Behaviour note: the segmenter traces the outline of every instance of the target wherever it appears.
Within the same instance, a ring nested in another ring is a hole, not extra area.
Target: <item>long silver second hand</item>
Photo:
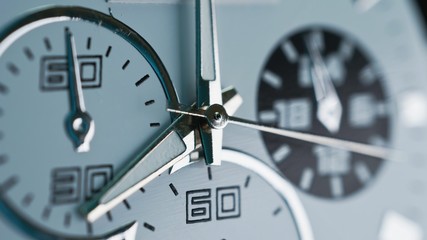
[[[376,146],[369,145],[361,143],[338,139],[327,137],[306,133],[298,132],[290,130],[280,129],[272,127],[262,125],[256,122],[240,118],[229,116],[228,123],[229,123],[270,133],[303,141],[308,142],[319,144],[342,149],[361,154],[368,156],[385,159],[389,157],[391,153],[396,151],[387,148]],[[168,108],[167,111],[182,114],[190,115],[196,117],[207,118],[204,114],[195,112],[191,112],[180,110],[172,109]]]
[[[229,123],[258,130],[261,131],[270,133],[299,140],[328,146],[338,148],[365,155],[380,158],[386,158],[390,156],[390,150],[382,147],[369,145],[361,143],[338,139],[305,133],[282,129],[275,128],[262,125],[248,120],[235,117],[229,117]]]

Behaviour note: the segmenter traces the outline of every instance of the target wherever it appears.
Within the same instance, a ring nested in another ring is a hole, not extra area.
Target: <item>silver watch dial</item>
[[[77,213],[77,206],[99,191],[114,175],[118,168],[134,154],[148,144],[163,129],[170,123],[170,115],[164,110],[167,105],[176,103],[176,97],[168,76],[158,57],[148,43],[125,25],[104,14],[84,8],[66,7],[43,10],[26,17],[4,37],[0,45],[0,75],[4,77],[0,81],[1,138],[0,167],[1,199],[11,212],[55,236],[90,236],[95,233],[105,233],[121,227],[109,221],[97,230]]]
[[[210,240],[227,239],[277,239],[279,235],[281,239],[313,239],[308,217],[292,185],[287,182],[276,172],[258,160],[246,154],[230,150],[222,150],[222,165],[207,167],[202,159],[179,170],[171,175],[165,173],[126,200],[126,204],[121,204],[111,211],[109,219],[107,215],[94,222],[94,228],[112,221],[121,223],[120,225],[137,220],[138,224],[138,232],[135,239],[206,239]]]

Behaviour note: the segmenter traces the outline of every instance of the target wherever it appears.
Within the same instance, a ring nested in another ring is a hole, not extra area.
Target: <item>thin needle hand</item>
[[[88,152],[90,149],[90,144],[95,132],[95,123],[89,114],[86,110],[79,69],[75,44],[74,37],[67,27],[65,30],[66,50],[68,69],[69,88],[70,106],[70,112],[65,121],[67,132],[73,143],[77,152]]]
[[[231,116],[223,116],[227,119],[227,123],[238,125],[245,127],[286,137],[312,143],[319,144],[331,147],[338,148],[365,155],[384,159],[390,156],[392,150],[386,148],[355,142],[322,136],[294,131],[282,129],[280,129],[262,125],[256,122],[244,119]],[[194,112],[190,112],[181,110],[171,109],[166,109],[170,112],[174,112],[180,114],[190,115],[195,117],[206,118],[205,112],[201,111]]]

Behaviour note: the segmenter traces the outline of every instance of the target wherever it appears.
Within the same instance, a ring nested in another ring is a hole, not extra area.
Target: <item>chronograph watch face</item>
[[[390,106],[383,86],[384,82],[375,63],[356,42],[354,38],[319,27],[312,27],[295,33],[281,41],[278,47],[274,50],[263,71],[260,81],[258,100],[259,121],[269,125],[273,124],[278,127],[313,133],[324,136],[336,136],[337,138],[382,145],[387,144],[391,133],[389,116]],[[384,160],[315,144],[303,144],[299,141],[290,140],[263,132],[263,139],[271,157],[288,179],[301,189],[317,196],[328,198],[341,198],[356,192],[364,187],[378,172]],[[332,119],[339,119],[337,127],[333,128],[327,123],[334,121],[322,117],[325,108],[319,104],[315,93],[317,85],[313,84],[316,79],[324,77],[316,74],[316,64],[310,57],[310,44],[313,42],[318,45],[319,56],[324,65],[326,74],[335,87],[342,110],[340,114]]]
[[[425,10],[421,1],[379,0],[161,0],[138,0],[74,1],[41,0],[3,2],[0,12],[0,240],[59,239],[85,240],[116,239],[255,239],[330,239],[427,240],[427,52]]]

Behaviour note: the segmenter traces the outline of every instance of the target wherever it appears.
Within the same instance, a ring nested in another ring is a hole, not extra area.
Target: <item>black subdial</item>
[[[298,31],[282,39],[270,55],[260,77],[258,97],[258,120],[264,124],[276,127],[330,137],[375,145],[387,145],[389,137],[390,110],[382,84],[382,78],[378,66],[353,38],[329,29],[316,27]],[[292,183],[300,189],[316,196],[327,198],[342,198],[357,192],[370,183],[378,172],[384,160],[329,147],[299,141],[266,133],[261,134],[269,154],[277,166]]]

